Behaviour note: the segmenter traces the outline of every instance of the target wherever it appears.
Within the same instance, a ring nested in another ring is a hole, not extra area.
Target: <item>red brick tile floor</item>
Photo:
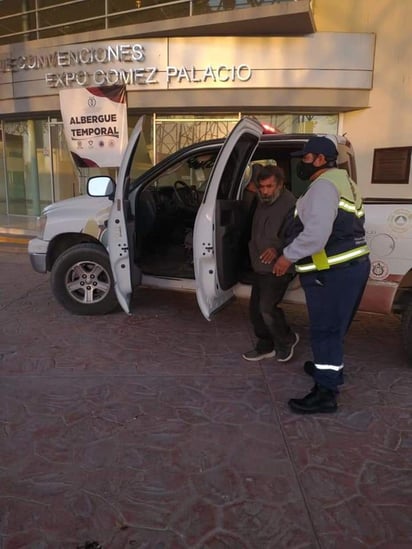
[[[240,355],[254,344],[244,300],[233,303],[209,323],[201,317],[194,295],[142,289],[136,294],[132,317],[120,311],[103,317],[71,316],[53,299],[47,277],[33,272],[25,254],[0,252],[0,549],[121,549],[125,548],[164,549],[198,548],[207,549],[313,549],[404,549],[412,547],[412,372],[402,350],[399,319],[359,313],[356,317],[346,341],[346,382],[339,399],[340,407],[336,414],[304,417],[291,414],[286,404],[289,397],[302,396],[311,388],[311,380],[302,372],[302,363],[310,357],[306,311],[303,306],[285,305],[286,314],[302,338],[290,363],[280,364],[273,359],[252,363],[245,362]]]

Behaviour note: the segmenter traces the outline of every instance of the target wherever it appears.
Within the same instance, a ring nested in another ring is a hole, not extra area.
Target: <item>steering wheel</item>
[[[199,205],[199,197],[198,192],[196,188],[190,186],[181,180],[177,180],[173,186],[176,198],[179,205],[185,208],[193,209],[197,209]]]

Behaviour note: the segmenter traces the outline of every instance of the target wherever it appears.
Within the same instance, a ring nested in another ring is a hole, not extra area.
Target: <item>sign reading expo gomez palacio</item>
[[[170,52],[165,39],[160,39],[155,42],[148,40],[146,44],[154,46],[151,52],[142,43],[92,44],[77,48],[73,46],[45,53],[26,53],[5,59],[0,59],[0,72],[7,72],[42,71],[47,87],[54,88],[118,85],[135,86],[158,86],[180,83],[214,85],[221,83],[246,82],[252,78],[252,70],[249,65],[243,63],[237,64],[202,64],[201,68],[193,64],[169,64]]]

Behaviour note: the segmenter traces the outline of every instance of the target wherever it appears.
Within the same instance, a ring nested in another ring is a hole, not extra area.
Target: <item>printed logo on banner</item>
[[[128,136],[126,90],[125,86],[103,86],[101,87],[60,90],[60,105],[67,144],[77,167],[119,167],[127,144]]]

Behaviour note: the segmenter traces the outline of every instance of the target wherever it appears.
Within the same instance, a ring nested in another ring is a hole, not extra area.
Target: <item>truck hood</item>
[[[52,240],[55,236],[70,233],[84,233],[102,241],[102,235],[106,230],[106,224],[113,202],[105,197],[91,197],[87,195],[83,195],[77,197],[64,200],[51,204],[43,210],[43,214],[47,216],[47,221],[43,237],[44,240]]]
[[[53,215],[62,210],[69,212],[72,210],[89,212],[106,207],[111,205],[113,203],[106,197],[91,197],[87,195],[82,195],[76,197],[63,200],[53,203],[44,208],[43,213],[48,216]]]

